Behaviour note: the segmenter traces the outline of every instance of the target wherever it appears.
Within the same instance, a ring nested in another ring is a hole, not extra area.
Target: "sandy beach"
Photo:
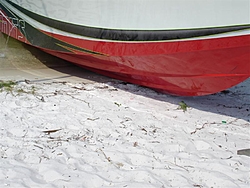
[[[212,95],[200,97],[178,97],[160,93],[147,88],[103,77],[90,73],[81,76],[77,73],[59,70],[57,66],[52,66],[48,63],[41,63],[38,69],[36,65],[32,68],[23,66],[9,68],[10,58],[15,56],[1,57],[0,81],[0,187],[10,187],[14,188],[27,187],[58,187],[62,188],[83,187],[129,187],[133,188],[144,187],[164,188],[169,187],[228,188],[248,188],[250,184],[250,158],[241,150],[250,148],[250,79],[228,90]],[[11,46],[6,50],[15,50]],[[13,60],[11,66],[17,62]],[[35,57],[32,62],[37,61]],[[13,74],[18,70],[18,74]]]
[[[165,95],[143,87],[117,81],[104,83],[75,83],[65,82],[43,83],[35,83],[27,81],[19,81],[9,89],[1,89],[0,98],[1,103],[0,112],[1,127],[0,152],[1,157],[0,178],[1,187],[224,187],[250,187],[250,174],[249,157],[244,155],[237,155],[237,150],[250,148],[249,129],[250,114],[249,109],[250,99],[249,80],[225,92],[204,97],[188,98]],[[181,101],[187,105],[183,107]]]

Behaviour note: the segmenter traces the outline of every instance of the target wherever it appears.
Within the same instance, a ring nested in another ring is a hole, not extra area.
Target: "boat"
[[[242,82],[250,77],[250,0],[190,0],[186,1],[180,0],[73,0],[0,0],[0,32],[48,53],[100,74],[131,83],[145,86],[164,93],[181,96],[200,96],[212,94],[225,90]]]

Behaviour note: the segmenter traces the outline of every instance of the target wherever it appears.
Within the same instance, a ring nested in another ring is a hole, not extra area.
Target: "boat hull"
[[[249,24],[245,24],[239,27],[232,27],[237,34],[223,35],[224,31],[215,37],[200,36],[180,40],[176,38],[169,39],[161,38],[156,40],[157,36],[160,36],[163,31],[155,31],[153,40],[144,40],[151,37],[151,35],[144,34],[142,38],[138,37],[131,41],[131,36],[134,36],[135,31],[128,35],[128,41],[123,34],[122,40],[111,40],[117,36],[113,34],[109,39],[109,34],[103,35],[106,31],[102,33],[103,38],[93,38],[84,36],[74,35],[65,32],[56,32],[52,30],[36,27],[25,17],[29,12],[25,12],[18,14],[22,7],[15,12],[17,7],[12,7],[12,12],[5,6],[14,6],[10,3],[5,0],[1,7],[0,18],[0,31],[23,42],[34,46],[46,52],[98,73],[128,82],[145,86],[170,94],[184,96],[199,96],[211,94],[224,90],[236,85],[250,77],[250,28]],[[36,22],[41,22],[38,17],[33,16],[33,20],[37,18]],[[57,22],[57,28],[61,24],[65,22]],[[27,13],[24,17],[22,13]],[[48,25],[50,20],[46,20]],[[36,14],[30,13],[31,16]],[[224,26],[220,29],[224,30]]]
[[[187,44],[187,48],[183,47],[183,53],[152,54],[150,56],[147,47],[142,53],[145,55],[135,55],[133,54],[125,56],[108,56],[102,57],[100,54],[95,57],[84,54],[74,54],[48,50],[43,48],[43,50],[53,55],[57,56],[84,67],[95,72],[111,77],[132,83],[145,86],[159,90],[159,91],[176,95],[187,96],[198,96],[212,94],[229,88],[240,83],[249,77],[249,68],[246,64],[246,62],[250,62],[249,56],[250,46],[240,47],[232,47],[225,49],[202,50],[196,51],[190,51],[189,45],[197,46],[199,44]],[[249,39],[248,35],[244,37],[234,37],[229,39],[225,38],[222,40],[214,40],[213,42],[220,44],[225,43],[229,43],[235,40],[241,40],[245,42]],[[128,45],[127,47],[122,48],[134,51],[144,48],[143,46]],[[175,48],[181,44],[176,43],[170,44],[162,44],[161,48]],[[211,46],[212,40],[207,41],[202,41],[204,46]],[[104,46],[109,45],[113,46],[113,44],[103,44]],[[119,44],[123,46],[127,44]],[[160,47],[159,43],[156,47]]]

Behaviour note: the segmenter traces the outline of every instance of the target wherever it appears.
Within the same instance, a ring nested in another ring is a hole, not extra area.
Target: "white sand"
[[[89,188],[98,187],[200,187],[216,188],[250,187],[250,157],[242,155],[237,155],[237,150],[250,148],[250,78],[243,83],[229,90],[229,93],[220,93],[208,96],[187,98],[183,97],[176,97],[158,93],[146,88],[120,82],[98,83],[32,83],[20,82],[10,91],[0,91],[0,187],[70,187],[85,187]],[[185,112],[179,108],[182,100],[189,106]]]

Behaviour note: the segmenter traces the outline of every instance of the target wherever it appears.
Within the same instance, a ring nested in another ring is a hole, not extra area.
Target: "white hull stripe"
[[[110,29],[91,27],[79,25],[74,24],[56,20],[43,16],[39,15],[21,7],[13,3],[8,1],[9,5],[10,4],[24,14],[33,19],[43,24],[56,29],[69,33],[81,36],[92,38],[105,40],[126,41],[159,41],[187,39],[191,39],[193,38],[211,36],[226,33],[236,32],[250,29],[250,24],[230,26],[220,27],[193,29],[166,30],[126,30]]]

